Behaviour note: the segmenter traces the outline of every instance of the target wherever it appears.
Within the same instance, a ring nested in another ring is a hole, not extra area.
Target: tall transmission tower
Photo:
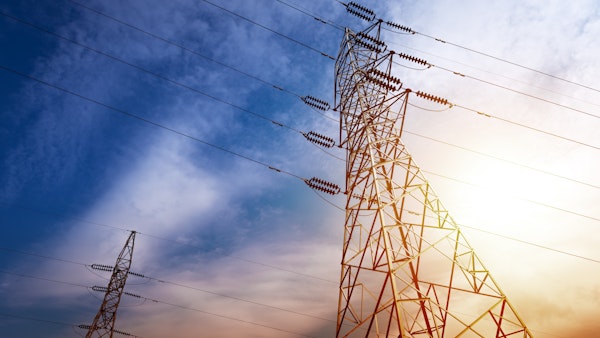
[[[402,55],[386,50],[386,44],[379,39],[383,22],[379,21],[362,32],[355,33],[347,29],[336,61],[335,76],[336,109],[340,114],[340,139],[347,150],[346,189],[347,195],[343,250],[336,337],[532,337],[531,333],[465,238],[436,195],[401,141],[404,119],[411,89],[404,89],[400,80],[392,75],[392,66]],[[419,92],[422,98],[444,103],[443,99]],[[367,16],[373,13],[355,4],[354,10]]]
[[[114,329],[114,325],[116,320],[116,314],[129,272],[132,261],[132,257],[136,232],[132,231],[128,238],[116,261],[115,265],[112,270],[112,274],[101,306],[95,317],[91,326],[89,326],[86,338],[107,337],[112,338],[115,332],[122,333]]]

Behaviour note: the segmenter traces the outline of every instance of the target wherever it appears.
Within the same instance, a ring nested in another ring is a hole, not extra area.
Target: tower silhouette
[[[387,50],[386,44],[379,39],[383,23],[381,20],[358,34],[346,29],[335,65],[335,108],[340,114],[340,144],[346,148],[346,211],[336,337],[532,337],[530,332],[489,272],[482,263],[434,192],[402,142],[401,137],[411,89],[404,89],[400,79],[392,75],[392,67],[401,55]],[[419,97],[442,103],[443,99],[418,91]],[[352,8],[365,16],[372,14],[365,8]]]
[[[114,329],[118,307],[120,302],[129,272],[132,261],[132,257],[136,232],[132,231],[118,257],[115,265],[112,270],[112,274],[101,306],[87,332],[86,338],[113,337],[114,332],[119,332]]]

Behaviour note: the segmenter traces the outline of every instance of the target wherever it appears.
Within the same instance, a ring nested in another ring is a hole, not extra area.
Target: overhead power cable
[[[261,266],[295,275],[301,277],[313,279],[332,284],[338,284],[338,282],[321,277],[305,273],[274,265],[256,261],[251,259],[230,254],[222,254],[222,256],[248,263]],[[70,216],[66,216],[71,219],[78,222],[120,231],[128,233],[132,231],[132,229],[128,229],[105,223],[88,220],[80,217]],[[202,249],[200,246],[191,244],[176,240],[136,230],[138,236],[143,236],[170,243],[197,249]],[[8,248],[0,248],[1,250],[43,258],[56,260],[79,265],[87,265],[84,263],[77,262],[64,259],[56,259],[46,256],[34,253],[30,253]],[[60,215],[56,213],[31,208],[19,207],[19,208],[42,214],[64,217],[65,215]]]
[[[131,67],[147,73],[151,75],[192,91],[208,97],[222,103],[227,104],[235,108],[251,114],[257,117],[271,122],[276,125],[284,127],[296,132],[300,133],[306,137],[311,141],[311,135],[315,132],[304,133],[292,127],[288,126],[257,113],[248,110],[221,99],[205,93],[197,89],[151,71],[130,63],[119,58],[109,54],[88,46],[66,37],[31,23],[24,20],[2,12],[0,12],[2,15],[21,23],[59,38],[107,57]],[[462,75],[449,69],[438,67],[455,74]],[[435,65],[431,64],[423,60],[421,63],[435,67]],[[261,82],[269,83],[257,78]],[[323,145],[321,141],[316,143]],[[578,181],[572,180],[578,183],[583,183]],[[299,97],[301,96],[294,94],[292,94]],[[126,22],[122,24],[128,25]],[[404,54],[396,54],[401,56]],[[274,87],[278,88],[275,84]],[[156,37],[162,40],[162,38]],[[220,64],[218,61],[214,61]],[[592,185],[592,187],[597,187]]]
[[[205,289],[159,278],[152,277],[147,275],[134,272],[130,272],[132,275],[157,282],[161,284],[167,284],[196,291],[218,296],[265,307],[280,311],[331,322],[336,322],[334,320],[301,312],[291,310],[259,302],[212,291]],[[51,260],[78,265],[85,266],[93,269],[105,271],[112,271],[112,266],[97,264],[88,264],[44,255],[7,248],[0,247],[0,250],[19,254],[43,258],[49,260]],[[0,269],[0,273],[9,274],[25,278],[31,278],[69,285],[87,288],[87,286],[75,283],[67,282],[24,274],[5,271]]]
[[[220,318],[239,322],[257,326],[281,332],[283,332],[299,336],[311,338],[316,338],[316,337],[293,331],[284,329],[269,325],[263,324],[248,320],[238,318],[227,315],[215,313],[192,307],[173,303],[162,300],[154,299],[153,298],[141,297],[143,299],[155,303],[163,304],[181,309],[186,310],[192,311]]]
[[[41,318],[28,316],[20,315],[5,313],[0,312],[0,316],[3,317],[13,318],[16,319],[32,321],[46,323],[60,325],[64,326],[77,327],[75,326],[77,325],[64,322],[52,320],[44,319]]]
[[[147,275],[134,272],[130,272],[131,275],[150,280],[163,284],[167,284],[200,292],[206,293],[221,297],[235,300],[265,307],[280,311],[331,322],[335,322],[334,320],[301,312],[291,310],[263,303],[212,291],[163,279],[152,277]],[[44,255],[7,248],[0,247],[0,250],[3,251],[42,258],[56,261],[84,266],[93,269],[105,271],[112,271],[112,266],[97,264],[87,264]],[[87,288],[87,286],[79,284],[40,277],[30,275],[11,272],[0,269],[0,273],[9,274],[25,278],[31,278],[68,285]]]
[[[479,151],[468,148],[461,146],[437,139],[417,133],[406,130],[403,130],[403,133],[409,134],[435,142],[439,143],[482,156],[507,163],[534,171],[535,171],[558,178],[566,180],[582,185],[597,189],[600,189],[600,186],[585,182],[561,175],[556,174],[548,171],[533,167],[514,161],[506,159]]]
[[[0,270],[0,273],[8,274],[16,276],[23,278],[35,279],[50,282],[66,285],[79,287],[88,288],[86,285],[70,282],[57,280],[53,279],[25,274],[18,273],[6,271],[4,270]],[[44,258],[51,259],[53,258],[46,257]],[[56,260],[61,260],[59,259],[53,259]]]
[[[197,287],[162,279],[157,278],[142,274],[137,273],[133,273],[133,275],[160,283],[161,284],[167,284],[191,290],[231,299],[276,310],[302,316],[326,321],[335,323],[335,320],[330,319],[305,313],[291,310],[267,304],[238,297],[232,296],[225,294],[212,291]],[[104,269],[105,265],[100,265],[100,269],[104,271],[109,271],[108,269]],[[95,264],[94,264],[91,265],[92,269]]]
[[[74,96],[137,120],[168,131],[213,148],[263,166],[271,170],[291,176],[301,180],[312,189],[316,189],[333,195],[339,193],[340,189],[337,185],[315,177],[308,179],[284,170],[275,167],[266,163],[241,154],[198,138],[143,117],[115,107],[72,91],[30,75],[23,73],[12,68],[0,65],[0,69],[37,82],[44,85]],[[304,134],[310,142],[309,136]]]
[[[124,60],[118,57],[95,48],[86,45],[77,41],[34,24],[6,13],[0,11],[0,15],[1,15],[38,30],[98,54],[125,65],[165,81],[177,86],[191,91],[213,100],[230,106],[236,109],[254,116],[255,117],[272,123],[276,125],[304,135],[305,133],[295,128],[274,120],[268,117],[232,103],[226,100],[222,99],[193,87],[137,65]]]
[[[457,76],[470,79],[492,86],[528,97],[529,98],[537,100],[565,109],[588,116],[595,118],[600,118],[600,116],[587,112],[583,110],[566,105],[550,100],[505,86],[486,80],[481,79],[477,77],[472,76],[447,68],[433,64],[425,60],[421,59],[403,53],[391,52],[396,55],[407,60],[418,63],[424,65],[429,67],[427,68],[437,68],[453,74]],[[399,64],[398,62],[394,61],[395,64]]]
[[[313,13],[308,10],[303,8],[298,5],[289,3],[289,2],[281,0],[275,0],[278,2],[286,6],[302,13],[313,18],[314,19],[324,24],[326,24],[330,25],[334,28],[341,31],[344,31],[344,27],[331,20],[321,18],[321,17]]]
[[[277,31],[271,28],[265,26],[255,21],[226,8],[225,8],[207,0],[202,0],[202,1],[230,14],[241,19],[251,23],[255,25],[273,33],[274,34],[289,40],[301,46],[316,52],[323,56],[327,57],[331,60],[335,61],[335,58],[332,56],[309,45]]]
[[[570,138],[563,136],[521,123],[497,116],[475,109],[454,103],[444,98],[433,95],[419,91],[416,91],[415,95],[422,98],[451,108],[456,107],[475,113],[482,116],[494,119],[510,124],[523,128],[524,128],[540,133],[557,138],[580,145],[598,150],[600,150],[600,147]]]
[[[592,113],[547,99],[521,91],[486,80],[459,72],[437,65],[432,64],[423,60],[412,57],[411,58],[423,61],[423,64],[428,66],[428,68],[435,67],[461,77],[467,78],[492,86],[516,93],[521,95],[566,109],[595,118],[600,118],[599,116]],[[315,16],[313,14],[281,0],[275,0],[306,15],[311,16]],[[407,27],[398,25],[397,26],[401,29],[410,32],[414,32],[414,34],[420,34]],[[335,27],[341,27],[330,20],[322,20],[331,23]],[[348,4],[339,2],[347,7],[348,7]],[[405,55],[402,53],[396,53],[396,55]],[[391,25],[394,23],[388,22],[386,23]]]
[[[84,266],[86,266],[86,264],[70,260],[57,258],[35,253],[27,252],[19,250],[1,247],[0,246],[0,251],[2,251],[25,255],[33,256],[46,259],[54,260],[62,262],[67,263]]]
[[[537,85],[512,77],[501,74],[485,69],[478,67],[473,66],[473,65],[458,61],[419,49],[395,42],[391,41],[385,41],[391,45],[396,45],[401,47],[405,49],[409,49],[419,53],[431,56],[436,58],[445,60],[465,67],[489,74],[494,76],[499,77],[516,82],[520,83],[529,87],[536,88],[552,94],[557,95],[594,106],[600,107],[600,104],[595,103],[570,95],[569,95],[564,92],[550,89]],[[456,75],[460,75],[462,73],[458,72]]]
[[[304,334],[268,325],[259,323],[252,321],[229,316],[208,311],[192,307],[169,302],[164,300],[160,300],[131,293],[126,293],[129,295],[147,301],[154,303],[167,305],[178,308],[197,312],[225,319],[249,324],[278,331],[311,338],[316,338]],[[90,287],[74,283],[29,275],[9,272],[0,270],[0,273],[11,274],[23,278],[27,278],[68,285],[73,286],[81,287],[94,290],[97,287]],[[129,335],[138,338],[143,338],[139,336]],[[103,290],[100,286],[98,289]],[[65,324],[70,326],[72,324]],[[56,322],[62,324],[64,323]]]
[[[548,208],[567,213],[596,221],[600,221],[600,218],[595,217],[584,214],[574,211],[562,208],[541,202],[529,199],[519,197],[518,199],[534,204],[536,204]],[[465,181],[440,174],[429,171],[421,170],[425,173],[443,178],[457,182],[476,187],[482,189],[489,189],[476,184]],[[336,158],[343,161],[342,159],[335,157]]]
[[[591,220],[600,222],[600,218],[583,214],[582,213],[555,206],[545,203],[525,198],[521,197],[511,196],[513,198],[519,199],[527,202],[548,208],[558,211],[570,214]],[[474,187],[485,190],[490,189],[480,185],[444,175],[436,173],[430,171],[422,170],[425,173],[443,178],[449,180]]]
[[[473,230],[483,232],[495,236],[527,245],[565,255],[576,258],[585,260],[591,262],[600,264],[600,259],[596,259],[584,256],[566,251],[524,240],[518,238],[505,235],[497,233],[482,229],[476,227],[458,223],[456,225],[460,227],[468,228]],[[342,212],[346,212],[344,208],[337,206],[332,202],[327,203]],[[426,218],[436,218],[436,216],[431,215],[427,215]],[[422,215],[418,212],[408,211],[418,215]]]
[[[448,41],[437,37],[413,30],[412,28],[389,21],[387,21],[381,18],[380,20],[392,27],[404,32],[415,35],[420,35],[434,40],[440,43],[450,45],[474,53],[499,61],[524,69],[558,80],[600,93],[600,89],[595,88],[542,71],[496,56]],[[350,13],[359,16],[351,11],[351,6],[353,2],[346,3],[340,2],[340,4],[344,5]],[[374,21],[377,17],[374,12],[366,8],[365,9],[373,13],[372,18],[367,18],[367,21]]]
[[[306,97],[257,76],[225,63],[210,57],[196,50],[174,41],[161,36],[110,15],[74,0],[67,0],[70,2],[84,9],[124,26],[167,44],[173,46],[191,54],[197,56],[243,75],[247,77],[269,86],[279,91],[281,91],[301,99]],[[81,43],[48,30],[46,28],[40,27],[23,19],[18,18],[6,13],[0,12],[2,14],[16,21],[21,22],[34,28],[56,36],[83,47],[95,51],[93,48],[86,46]],[[328,119],[336,120],[327,115],[322,113],[317,109],[312,108],[312,110]],[[135,68],[140,68],[142,67],[136,66]],[[108,53],[102,53],[106,55]]]
[[[562,254],[600,264],[600,260],[576,254],[566,251],[546,246],[509,236],[499,234],[468,225],[458,224],[459,226],[469,228],[475,230],[484,232],[513,241]],[[337,282],[329,280],[316,276],[299,272],[247,259],[231,255],[226,256],[235,259],[242,260],[249,263],[265,266],[273,269],[295,274],[300,276],[323,281],[337,285]],[[70,260],[60,258],[56,258],[44,255],[17,250],[9,248],[0,247],[0,250],[10,252],[38,257],[46,259],[79,265],[88,266],[87,264]],[[76,217],[70,217],[80,222],[106,227],[117,230],[129,232],[130,230],[125,229],[103,223],[96,222]],[[169,239],[159,236],[138,232],[138,235],[146,236],[152,238],[177,244],[179,245],[197,248],[197,246]],[[332,202],[328,201],[329,204],[342,212],[346,212],[344,208],[337,206]],[[40,212],[39,210],[29,209],[30,211]],[[428,174],[437,175],[436,173],[427,172]],[[450,178],[451,180],[456,181],[455,179]]]
[[[522,240],[517,238],[504,235],[494,232],[463,224],[456,224],[462,228],[466,228],[485,233],[498,237],[528,245],[562,254],[581,259],[596,263],[600,263],[600,260],[594,259],[580,255],[560,250],[547,246],[527,241]]]
[[[165,38],[161,36],[112,16],[79,2],[72,0],[67,0],[70,2],[78,6],[117,23],[139,32],[170,45],[171,45],[187,52],[224,67],[260,82],[267,85],[274,87],[279,90],[286,92],[300,98],[300,95],[272,83],[261,78],[224,63],[208,56],[194,49],[189,48],[182,44]],[[4,13],[3,14],[13,19],[31,26],[37,29],[41,29],[39,27],[22,19],[17,18]],[[42,31],[49,32],[45,29],[41,28]],[[52,32],[53,35],[57,33]]]
[[[440,39],[430,35],[418,32],[415,33],[429,38],[444,44],[446,44],[484,56],[521,68],[552,78],[571,84],[584,88],[597,92],[600,92],[600,89],[599,89],[586,85],[561,77],[539,70],[505,59],[486,53],[470,48],[454,43]]]
[[[285,170],[279,169],[266,163],[241,154],[218,145],[206,141],[151,120],[141,116],[107,104],[80,94],[38,78],[21,72],[12,68],[0,65],[0,69],[13,74],[26,78],[62,92],[103,107],[114,112],[118,113],[142,122],[167,131],[173,133],[204,145],[246,160],[265,167],[272,170],[297,178],[303,181],[307,181],[308,180],[297,175]]]

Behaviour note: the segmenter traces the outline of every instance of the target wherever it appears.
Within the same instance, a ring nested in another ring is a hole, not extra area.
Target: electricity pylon
[[[115,265],[112,270],[112,274],[101,306],[86,334],[86,338],[99,337],[108,337],[112,338],[115,332],[119,332],[114,329],[117,311],[132,261],[132,257],[136,232],[132,231],[118,257]]]
[[[442,205],[401,141],[402,130],[411,89],[404,89],[401,80],[391,75],[392,66],[402,55],[386,50],[386,44],[380,40],[381,21],[362,32],[355,33],[347,29],[336,61],[335,76],[336,109],[340,114],[340,138],[347,151],[346,192],[347,196],[336,337],[532,337],[531,333]],[[445,100],[418,91],[420,97],[445,104]]]

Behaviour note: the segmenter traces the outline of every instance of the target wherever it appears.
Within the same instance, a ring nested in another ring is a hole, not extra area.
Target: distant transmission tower
[[[132,257],[136,232],[132,231],[118,257],[114,267],[112,269],[112,274],[103,301],[99,310],[95,317],[91,326],[79,326],[89,328],[85,338],[108,337],[112,338],[114,333],[123,333],[114,329],[117,311],[132,261]]]
[[[391,75],[392,66],[402,55],[386,50],[386,44],[380,40],[381,21],[362,32],[355,33],[347,29],[336,62],[336,107],[341,119],[340,132],[341,142],[347,149],[346,191],[347,195],[345,227],[336,337],[532,337],[531,333],[442,205],[401,141],[401,137],[410,89],[403,89],[399,79]],[[445,100],[418,91],[417,96],[444,104]],[[356,12],[365,16],[372,15],[371,11],[350,2]]]

